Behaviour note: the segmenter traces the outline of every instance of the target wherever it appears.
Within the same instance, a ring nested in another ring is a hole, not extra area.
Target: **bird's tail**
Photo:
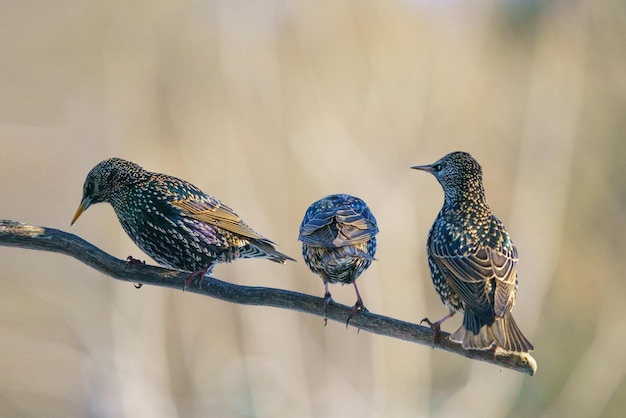
[[[491,326],[491,330],[498,346],[505,350],[513,352],[526,352],[534,350],[533,346],[527,338],[526,338],[518,327],[510,312],[501,318],[497,316],[493,325]]]
[[[510,352],[526,352],[534,350],[533,346],[523,334],[517,325],[510,312],[503,317],[496,317],[494,322],[491,326],[486,325],[481,328],[477,335],[462,326],[450,336],[450,340],[462,344],[464,349],[487,350],[491,348],[494,344],[501,349]]]
[[[250,258],[265,258],[269,260],[277,263],[284,264],[287,260],[292,261],[296,261],[296,260],[280,252],[271,244],[267,242],[262,241],[250,242],[250,251],[243,257]]]

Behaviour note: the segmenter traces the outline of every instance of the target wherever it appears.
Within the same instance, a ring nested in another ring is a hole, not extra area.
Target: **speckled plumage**
[[[442,322],[456,312],[464,312],[463,325],[449,338],[462,344],[465,349],[488,349],[495,345],[504,350],[515,352],[527,352],[534,348],[518,328],[511,314],[517,292],[517,272],[518,252],[502,222],[493,215],[486,201],[481,166],[466,152],[452,152],[431,165],[411,167],[432,173],[443,187],[445,197],[443,206],[429,232],[427,243],[428,262],[434,287],[451,313],[431,325],[437,329]]]
[[[307,209],[300,227],[299,238],[302,243],[302,255],[310,270],[322,278],[325,288],[325,298],[324,311],[331,300],[331,295],[328,288],[329,283],[353,284],[357,294],[357,302],[354,306],[352,314],[348,320],[359,310],[366,310],[361,298],[355,281],[370,265],[374,258],[376,250],[376,240],[375,236],[378,232],[377,221],[364,201],[359,198],[345,194],[333,194],[325,197],[315,202]]]
[[[83,190],[83,197],[72,223],[92,204],[106,202],[111,204],[124,230],[138,247],[160,264],[169,268],[193,272],[204,270],[210,271],[215,263],[230,262],[238,258],[266,258],[279,263],[293,259],[277,251],[274,247],[274,243],[250,228],[233,210],[217,199],[205,193],[190,183],[172,176],[147,171],[135,163],[117,158],[111,158],[96,165],[87,176]]]

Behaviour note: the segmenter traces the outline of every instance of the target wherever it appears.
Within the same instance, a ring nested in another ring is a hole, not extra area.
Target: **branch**
[[[103,273],[116,279],[133,283],[148,284],[181,290],[190,272],[170,270],[154,266],[131,263],[118,259],[104,252],[76,235],[55,229],[29,225],[9,220],[0,220],[0,246],[7,246],[61,253],[72,257]],[[291,291],[271,288],[244,286],[227,283],[211,277],[206,277],[201,288],[196,282],[185,290],[237,304],[268,306],[302,312],[323,317],[323,299]],[[350,326],[373,333],[433,347],[433,333],[430,328],[384,316],[368,312],[359,312],[350,322]],[[432,348],[448,351],[468,358],[493,364],[530,375],[534,375],[537,368],[535,359],[528,354],[509,353],[498,350],[477,351],[473,350],[464,350],[459,344],[451,342],[447,337],[451,334],[442,331],[440,342]],[[332,302],[328,307],[326,314],[327,318],[344,324],[351,311],[350,307]]]

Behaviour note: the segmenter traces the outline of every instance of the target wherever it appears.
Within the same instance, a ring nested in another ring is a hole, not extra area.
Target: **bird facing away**
[[[433,283],[444,304],[448,307],[449,313],[438,321],[432,323],[426,318],[437,336],[441,323],[457,312],[464,312],[463,325],[450,336],[451,340],[462,344],[464,349],[486,350],[495,345],[504,350],[512,352],[527,352],[534,349],[532,345],[521,332],[511,314],[516,298],[518,252],[502,222],[493,215],[487,203],[483,186],[481,165],[467,152],[452,152],[432,164],[411,167],[433,174],[442,186],[444,193],[444,204],[429,232],[427,243],[428,262]]]
[[[304,260],[311,271],[321,277],[325,286],[324,305],[324,316],[326,324],[326,308],[332,299],[328,284],[332,283],[353,284],[357,295],[357,301],[353,308],[346,324],[355,316],[358,310],[367,311],[357,288],[356,280],[370,265],[374,258],[376,250],[376,240],[375,236],[378,232],[377,221],[364,201],[359,198],[346,194],[333,194],[325,197],[315,202],[307,209],[299,231],[299,239],[302,243],[302,252]]]
[[[265,258],[282,264],[287,260],[295,260],[277,251],[273,242],[253,230],[231,209],[219,200],[203,192],[191,183],[172,176],[147,171],[135,163],[118,158],[111,158],[97,164],[88,174],[84,184],[82,200],[71,222],[72,226],[80,215],[93,204],[107,202],[111,204],[124,230],[139,248],[163,266],[179,270],[194,272],[186,282],[185,287],[201,272],[200,284],[203,276],[211,271],[215,263],[230,262],[239,258]]]

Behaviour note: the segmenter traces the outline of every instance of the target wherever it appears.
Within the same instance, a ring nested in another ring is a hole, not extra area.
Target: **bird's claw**
[[[197,278],[199,277],[199,287],[201,288],[204,277],[207,273],[211,267],[212,266],[208,266],[208,267],[197,270],[191,273],[185,281],[183,285],[183,291],[190,286],[193,281]]]
[[[362,300],[357,300],[357,301],[354,306],[353,306],[349,316],[347,319],[346,324],[346,328],[348,328],[350,320],[356,316],[359,311],[364,312],[369,312],[369,311],[363,303]]]
[[[424,318],[420,321],[420,325],[423,323],[427,323],[429,326],[433,331],[433,346],[437,345],[440,341],[440,327],[441,325],[439,321],[433,322],[431,322],[428,318]]]
[[[435,326],[427,317],[425,318],[424,318],[420,321],[420,325],[424,323],[427,323],[432,329]]]
[[[126,258],[126,262],[132,265],[146,265],[145,260],[136,259],[130,255]]]
[[[136,259],[130,255],[126,258],[126,262],[131,265],[146,265],[145,260],[142,260]],[[136,289],[140,289],[143,285],[142,283],[133,283],[133,284]]]
[[[323,315],[324,322],[324,326],[328,325],[327,324],[328,318],[327,320],[326,312],[328,305],[332,302],[334,302],[330,293],[328,291],[324,296]]]

